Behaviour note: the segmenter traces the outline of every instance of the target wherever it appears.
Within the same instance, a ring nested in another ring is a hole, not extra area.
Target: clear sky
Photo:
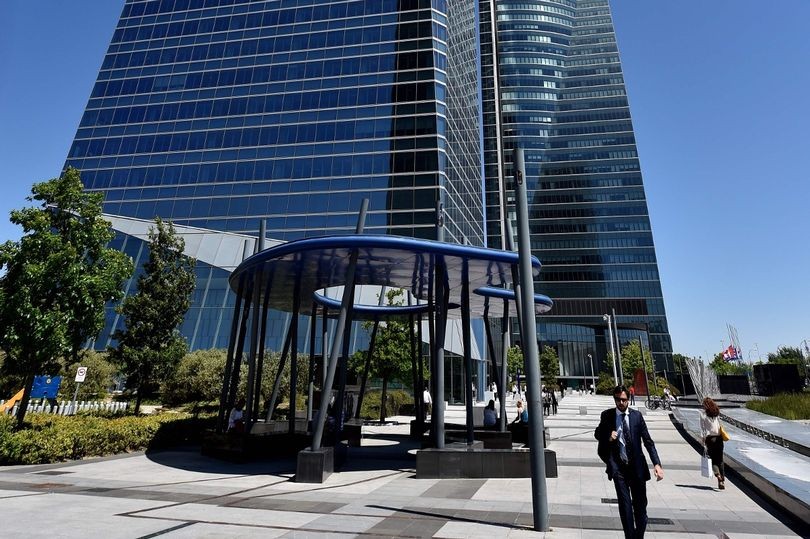
[[[726,323],[736,326],[746,358],[776,350],[779,345],[797,346],[810,335],[810,173],[800,160],[810,155],[810,42],[807,38],[810,4],[809,0],[782,0],[770,4],[755,0],[611,0],[641,160],[674,350],[687,355],[709,357],[728,344]],[[0,3],[0,19],[5,25],[0,37],[0,241],[19,238],[20,231],[6,220],[9,210],[23,206],[32,183],[58,176],[122,7],[123,0],[5,0]]]

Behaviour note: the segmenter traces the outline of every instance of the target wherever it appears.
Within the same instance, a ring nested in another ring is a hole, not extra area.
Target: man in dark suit
[[[613,392],[616,407],[602,412],[599,424],[594,434],[598,442],[598,454],[605,463],[608,478],[614,482],[618,500],[622,525],[627,539],[643,538],[647,522],[647,512],[646,483],[651,477],[647,461],[642,452],[642,441],[654,466],[654,474],[659,481],[663,479],[663,469],[653,441],[650,436],[643,416],[636,410],[629,409],[629,392],[625,386],[617,386]]]

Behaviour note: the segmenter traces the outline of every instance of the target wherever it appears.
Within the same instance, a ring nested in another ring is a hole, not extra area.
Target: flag
[[[739,354],[737,350],[733,345],[729,345],[727,349],[723,351],[723,358],[728,361],[735,360],[739,358]]]

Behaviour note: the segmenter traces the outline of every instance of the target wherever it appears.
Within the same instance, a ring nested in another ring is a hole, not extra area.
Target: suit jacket
[[[642,441],[654,466],[661,464],[655,445],[649,434],[645,421],[641,413],[636,410],[628,408],[631,443],[627,449],[631,467],[637,477],[648,481],[651,477],[647,461],[642,451]],[[598,454],[606,465],[606,472],[610,481],[622,465],[620,455],[619,440],[610,441],[611,434],[616,428],[616,407],[602,412],[599,425],[593,434],[598,442]]]

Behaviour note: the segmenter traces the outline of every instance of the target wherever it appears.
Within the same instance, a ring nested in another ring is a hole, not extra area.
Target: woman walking
[[[723,452],[724,442],[720,431],[721,429],[719,418],[720,411],[716,403],[710,398],[706,397],[703,401],[703,409],[701,415],[701,428],[703,436],[703,440],[708,456],[711,460],[714,474],[718,481],[718,489],[725,489],[724,482],[725,480],[723,458]]]

